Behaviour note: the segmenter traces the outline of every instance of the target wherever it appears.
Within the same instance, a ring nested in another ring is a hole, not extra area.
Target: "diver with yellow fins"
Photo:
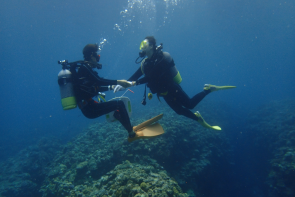
[[[205,96],[214,91],[229,89],[235,88],[237,86],[218,86],[207,84],[205,84],[203,91],[190,98],[188,96],[183,90],[180,85],[182,79],[180,74],[175,65],[174,61],[168,52],[163,52],[162,49],[163,47],[161,43],[158,47],[156,44],[156,39],[152,36],[147,36],[140,44],[140,48],[139,57],[134,61],[138,64],[141,63],[141,65],[138,69],[127,81],[136,81],[134,85],[138,85],[145,84],[150,89],[151,93],[148,94],[149,100],[152,96],[152,94],[157,94],[158,98],[163,97],[166,102],[177,114],[182,115],[199,122],[202,126],[208,128],[216,130],[221,130],[220,126],[212,126],[207,123],[206,122],[198,111],[194,113],[189,110],[193,109]],[[115,92],[125,89],[120,85],[113,86],[114,92]],[[134,140],[142,138],[140,133],[135,131],[136,135]],[[145,94],[142,103],[144,106],[146,103],[146,97]],[[139,61],[138,60],[139,58],[143,58]]]

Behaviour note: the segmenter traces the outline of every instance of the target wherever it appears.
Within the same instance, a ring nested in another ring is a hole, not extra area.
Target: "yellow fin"
[[[223,130],[218,126],[212,126],[211,125],[212,129],[217,130]]]
[[[134,131],[136,131],[142,128],[155,122],[159,120],[163,117],[163,114],[161,114],[159,115],[154,117],[138,125],[134,127],[133,128]]]
[[[159,120],[163,117],[163,114],[161,114],[157,116],[142,123],[137,126],[133,127],[134,133],[135,131],[136,136],[132,138],[128,138],[128,142],[131,142],[140,139],[144,139],[151,138],[164,134],[164,131],[162,127],[159,123],[154,123]]]

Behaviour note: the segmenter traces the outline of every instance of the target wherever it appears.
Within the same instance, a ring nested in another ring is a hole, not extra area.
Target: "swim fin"
[[[216,130],[220,130],[222,129],[218,126],[212,126],[207,123],[203,118],[199,112],[198,111],[194,114],[198,117],[198,122],[204,127]]]
[[[210,90],[211,92],[221,90],[229,89],[236,88],[236,86],[218,86],[209,84],[205,84],[204,86],[204,90]]]
[[[128,136],[128,142],[131,142],[140,139],[144,139],[151,138],[164,134],[164,131],[162,127],[159,123],[154,123],[159,120],[163,117],[163,114],[161,114],[157,116],[142,123],[134,127],[133,128],[134,133],[135,131],[136,136],[132,138],[129,138]]]

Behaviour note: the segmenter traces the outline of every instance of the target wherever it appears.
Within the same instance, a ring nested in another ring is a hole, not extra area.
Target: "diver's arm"
[[[113,85],[117,85],[118,84],[118,80],[113,80],[107,79],[99,78],[99,80],[97,80],[98,84],[101,86]]]
[[[147,78],[146,77],[142,77],[144,78],[140,78],[139,80],[136,80],[136,85],[139,85],[147,83]]]
[[[114,85],[118,85],[117,80],[104,79],[98,76],[98,74],[92,70],[93,69],[86,67],[88,66],[84,66],[79,69],[79,72],[84,72],[83,76],[87,76],[89,77],[91,81],[95,82],[98,86],[103,86]],[[83,70],[80,70],[81,69]]]
[[[95,80],[99,86],[105,86],[112,85],[116,85],[118,84],[118,80],[114,80],[106,79],[102,78],[97,75],[96,74]]]
[[[135,81],[143,75],[141,71],[141,67],[139,67],[139,68],[127,81],[131,82],[132,81],[131,87],[132,86],[137,85],[136,81],[134,84],[133,82]],[[119,84],[115,86],[112,86],[112,88],[114,91],[115,94],[116,92],[124,90],[124,88],[120,85],[122,84]]]
[[[142,75],[141,67],[139,67],[137,71],[127,80],[130,81],[135,81],[139,79],[143,74]]]
[[[116,85],[111,85],[107,86],[102,86],[99,88],[99,92],[102,92],[109,91],[113,90]]]
[[[147,83],[147,81],[146,77],[139,78],[143,75],[142,70],[140,66],[137,71],[127,80],[130,81],[136,81],[135,85],[139,85]]]
[[[103,86],[104,87],[100,87],[98,90],[99,92],[103,92],[111,90],[111,85],[109,90],[109,86]]]

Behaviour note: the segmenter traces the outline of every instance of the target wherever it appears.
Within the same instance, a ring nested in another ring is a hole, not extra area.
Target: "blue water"
[[[205,83],[220,85],[237,85],[235,91],[226,91],[216,96],[210,95],[208,99],[216,99],[228,103],[235,111],[240,120],[256,107],[274,100],[295,99],[294,77],[295,69],[295,1],[239,1],[229,0],[223,1],[187,0],[153,1],[119,0],[97,1],[93,0],[85,1],[72,0],[58,1],[39,1],[35,0],[25,1],[1,1],[0,14],[0,44],[1,76],[0,161],[13,155],[23,148],[34,143],[44,136],[53,136],[65,141],[76,135],[86,126],[93,122],[84,117],[79,110],[63,111],[61,105],[57,77],[60,67],[56,60],[67,59],[71,61],[82,60],[82,48],[89,43],[100,43],[103,38],[107,40],[100,53],[103,68],[98,74],[109,79],[128,79],[138,67],[134,62],[138,55],[140,42],[148,35],[154,35],[158,43],[164,43],[164,50],[171,54],[183,79],[182,88],[191,96],[200,91]],[[143,87],[135,87],[133,95],[128,95],[136,109],[140,110]],[[121,95],[108,92],[108,98]],[[103,116],[94,121],[104,121]],[[254,196],[259,196],[259,190]]]

